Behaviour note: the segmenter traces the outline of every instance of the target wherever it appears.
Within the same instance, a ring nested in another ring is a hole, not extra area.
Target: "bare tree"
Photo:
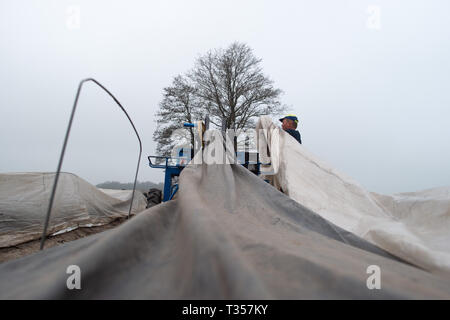
[[[251,49],[246,44],[235,42],[225,49],[218,49],[210,51],[196,60],[195,67],[184,76],[175,77],[171,87],[164,88],[164,96],[157,114],[157,129],[152,137],[157,141],[157,152],[164,155],[168,155],[176,143],[172,133],[181,127],[184,121],[190,122],[202,119],[205,114],[209,114],[211,123],[219,128],[239,130],[243,129],[254,128],[256,118],[262,115],[272,115],[282,113],[286,108],[278,101],[282,91],[273,87],[273,81],[262,73],[261,60],[255,57]],[[194,132],[190,127],[188,136],[192,147],[194,144]]]
[[[178,141],[174,139],[173,134],[174,130],[182,128],[183,122],[192,122],[203,118],[202,110],[199,106],[198,96],[196,94],[196,89],[191,85],[186,77],[179,75],[172,81],[172,86],[164,88],[164,95],[163,99],[160,103],[157,115],[157,130],[153,133],[153,138],[157,143],[157,153],[163,155],[170,155],[171,151],[176,144],[182,142],[189,142],[193,147],[194,143],[194,132],[192,127],[180,132],[186,132],[185,137],[178,137]],[[179,141],[181,140],[188,140],[186,141]]]
[[[188,75],[197,90],[196,94],[202,100],[204,108],[210,114],[211,122],[219,127],[232,128],[237,130],[254,127],[254,120],[261,115],[267,115],[278,114],[284,111],[285,107],[280,104],[279,97],[282,90],[273,88],[273,81],[263,74],[260,64],[261,60],[255,57],[251,49],[245,44],[235,42],[226,49],[220,49],[211,51],[197,59],[195,67]]]

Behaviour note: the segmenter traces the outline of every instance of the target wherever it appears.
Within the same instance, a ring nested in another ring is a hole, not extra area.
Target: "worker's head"
[[[298,118],[294,115],[290,114],[278,120],[281,122],[282,122],[282,128],[283,130],[292,129],[296,130],[298,123]]]

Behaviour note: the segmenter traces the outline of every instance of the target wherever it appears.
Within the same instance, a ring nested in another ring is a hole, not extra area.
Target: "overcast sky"
[[[98,1],[0,0],[0,122],[0,172],[55,171],[78,82],[85,77],[94,77],[112,91],[127,109],[143,140],[143,155],[138,180],[162,181],[163,171],[147,167],[146,155],[156,153],[152,135],[155,129],[155,113],[162,96],[162,89],[170,84],[173,77],[192,68],[196,57],[213,48],[225,47],[234,41],[246,42],[262,60],[263,70],[284,93],[282,99],[300,119],[300,129],[304,146],[330,165],[352,177],[369,190],[384,193],[421,190],[450,184],[450,1],[414,0],[230,1]],[[108,180],[133,181],[139,145],[130,126],[120,110],[104,92],[90,83],[83,88],[63,167],[94,184]]]

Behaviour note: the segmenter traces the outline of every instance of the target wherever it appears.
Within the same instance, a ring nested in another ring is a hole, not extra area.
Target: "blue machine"
[[[153,168],[165,169],[165,177],[164,182],[163,197],[162,201],[165,202],[172,199],[175,194],[178,190],[178,184],[172,185],[172,181],[173,177],[179,176],[181,172],[190,159],[190,157],[184,157],[183,150],[182,148],[179,152],[179,157],[155,156],[148,156],[149,164],[150,167]],[[158,159],[164,159],[164,164],[157,164],[152,162],[151,158]],[[194,123],[184,123],[183,126],[192,128],[198,125]],[[209,126],[209,120],[207,117],[207,125]]]
[[[162,202],[170,201],[178,190],[178,183],[172,185],[173,178],[179,176],[181,172],[189,162],[191,160],[191,156],[184,155],[184,149],[180,149],[178,153],[179,157],[157,156],[148,156],[149,164],[151,168],[165,169],[165,177],[164,182],[163,197]],[[237,162],[245,167],[257,175],[261,174],[260,173],[259,153],[241,152],[236,152],[236,156]],[[195,127],[198,125],[191,123],[184,123],[184,127]],[[156,159],[164,159],[164,161],[157,163]],[[206,128],[209,126],[208,120]],[[152,157],[156,161],[152,162]],[[249,159],[252,157],[257,159]]]
[[[148,156],[149,164],[150,168],[156,168],[165,169],[165,174],[163,194],[163,202],[165,202],[172,199],[178,189],[178,184],[174,184],[172,187],[172,178],[180,175],[181,171],[184,169],[185,165],[180,163],[173,165],[170,164],[171,161],[181,159],[186,159],[184,158],[177,158],[158,156]],[[151,158],[158,159],[164,159],[166,163],[160,164],[152,163]]]

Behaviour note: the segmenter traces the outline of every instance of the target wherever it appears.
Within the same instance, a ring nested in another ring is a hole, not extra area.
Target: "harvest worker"
[[[294,115],[290,114],[278,120],[283,123],[282,124],[282,129],[286,131],[288,133],[293,137],[301,144],[301,136],[299,132],[298,130],[297,132],[298,118]]]

